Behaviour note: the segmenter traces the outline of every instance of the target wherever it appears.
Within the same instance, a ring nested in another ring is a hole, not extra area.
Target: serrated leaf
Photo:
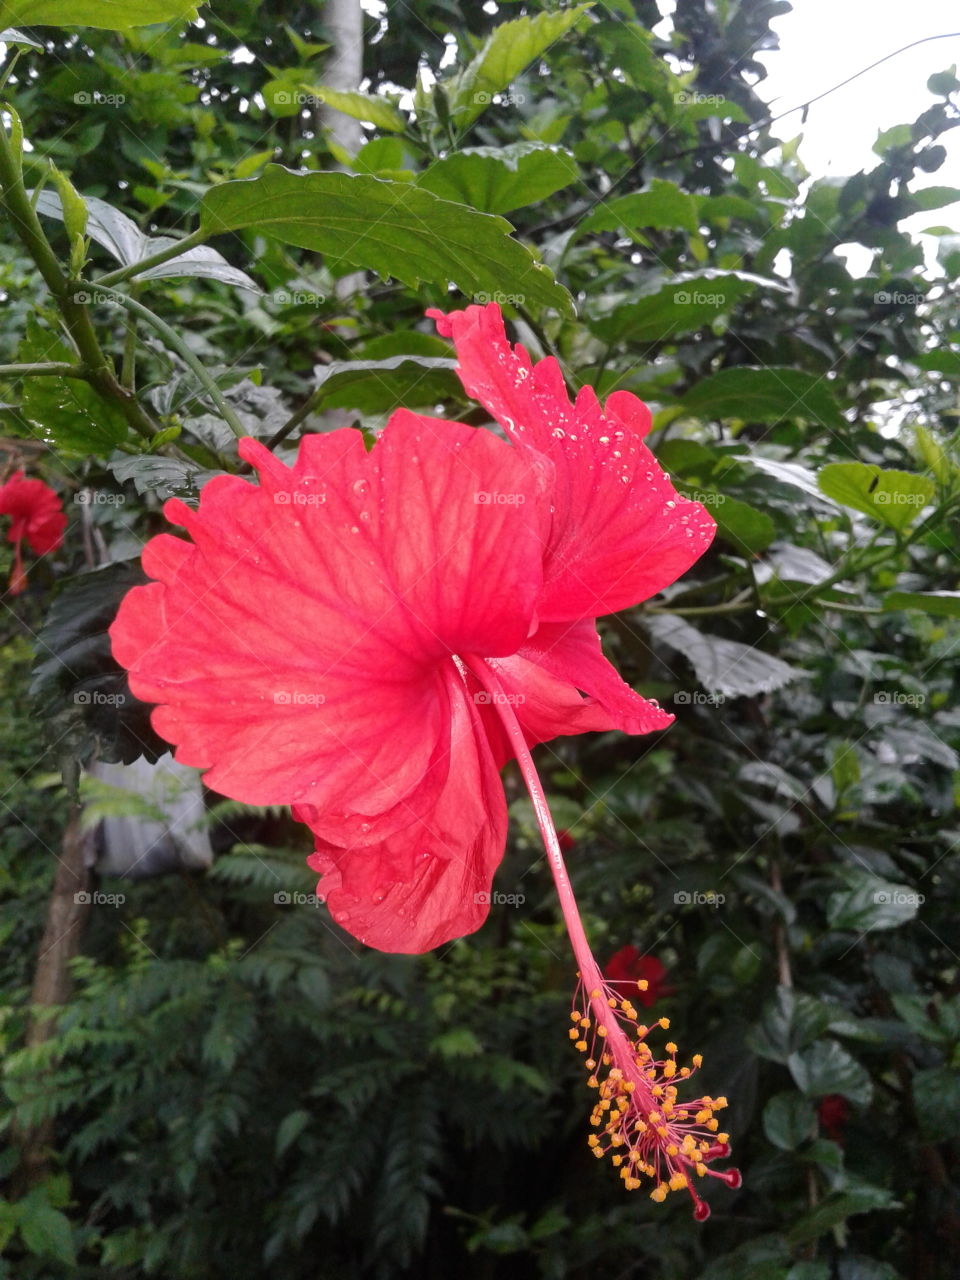
[[[688,412],[707,418],[734,418],[774,423],[784,420],[798,419],[836,429],[843,429],[845,421],[826,381],[820,376],[792,368],[769,366],[763,368],[741,366],[722,370],[699,382],[684,395],[681,402]]]
[[[354,91],[344,91],[321,85],[317,86],[303,85],[304,89],[319,101],[354,119],[370,123],[381,129],[393,132],[402,132],[406,127],[406,118],[393,103],[383,97]]]
[[[859,462],[830,463],[818,472],[818,483],[822,493],[843,505],[878,519],[897,531],[902,531],[917,518],[922,508],[930,502],[935,492],[935,483],[927,477]]]
[[[193,247],[180,255],[165,262],[135,273],[139,280],[176,277],[195,277],[213,279],[225,284],[258,293],[263,293],[259,285],[246,273],[230,265],[219,252],[208,246],[201,245]],[[134,262],[147,258],[175,243],[168,238],[158,237],[145,240],[142,252]]]
[[[839,511],[839,504],[822,492],[818,485],[817,473],[797,463],[786,462],[754,454],[738,454],[735,459],[739,463],[747,463],[769,475],[780,483],[799,489],[819,503]]]
[[[139,494],[153,494],[161,500],[174,496],[190,499],[196,497],[205,482],[218,473],[185,461],[160,455],[120,455],[109,459],[110,470],[122,484],[132,480]]]
[[[0,0],[0,26],[21,24],[32,26],[51,25],[65,27],[84,26],[107,30],[124,30],[135,27],[196,18],[198,8],[189,0]]]
[[[674,183],[655,178],[649,190],[618,197],[600,204],[579,224],[578,233],[593,230],[615,231],[622,228],[632,232],[647,228],[666,229],[683,229],[695,234],[698,229],[698,212],[695,198],[682,190]]]
[[[773,691],[794,680],[805,677],[807,673],[751,646],[702,633],[679,617],[647,614],[643,620],[654,638],[684,655],[691,664],[702,686],[709,691],[731,697],[744,696]]]
[[[793,1054],[787,1059],[787,1065],[798,1088],[809,1097],[816,1098],[839,1093],[857,1105],[868,1106],[871,1099],[873,1089],[870,1077],[866,1070],[836,1040],[823,1040]]]
[[[895,591],[885,596],[883,600],[884,611],[917,610],[936,616],[960,618],[960,592],[945,591],[923,592],[913,592]]]
[[[814,1135],[816,1118],[815,1110],[809,1100],[797,1092],[782,1092],[771,1097],[763,1111],[763,1125],[766,1135],[772,1144],[783,1150],[793,1150]]]
[[[775,997],[766,1004],[758,1022],[748,1030],[746,1040],[752,1051],[775,1062],[786,1063],[790,1057],[821,1035],[829,1024],[829,1012],[823,1004],[809,995],[780,986]]]
[[[566,9],[526,16],[499,24],[490,35],[477,55],[458,74],[440,83],[448,99],[451,118],[459,129],[463,130],[484,111],[496,94],[504,90],[533,61],[543,56],[552,45],[570,30],[593,5],[589,3]]]
[[[53,1258],[71,1268],[77,1264],[70,1221],[62,1212],[45,1203],[32,1201],[29,1197],[20,1204],[19,1227],[23,1242],[30,1253]]]
[[[463,149],[435,162],[417,179],[417,185],[446,200],[465,204],[485,213],[502,214],[544,200],[558,190],[579,179],[578,167],[572,154],[564,149],[539,142],[518,142],[501,148],[483,147]]]
[[[790,1229],[788,1236],[790,1243],[795,1246],[814,1239],[827,1233],[851,1216],[888,1207],[892,1201],[890,1193],[881,1188],[871,1189],[854,1188],[850,1190],[832,1191],[814,1208],[799,1218]]]
[[[697,273],[679,273],[668,280],[656,279],[630,293],[629,297],[601,299],[593,304],[591,327],[599,336],[609,341],[666,341],[699,328],[733,309],[740,300],[760,288],[786,292],[782,282],[750,273],[709,268]]]
[[[555,307],[567,313],[571,305],[569,295],[521,244],[510,238],[510,224],[500,218],[466,209],[411,184],[333,172],[297,173],[272,164],[258,178],[224,183],[207,191],[201,206],[201,225],[210,234],[252,227],[283,242],[328,254],[334,261],[376,271],[383,277],[393,276],[415,289],[425,281],[443,286],[454,281],[467,296],[492,295],[506,289],[530,303]]]

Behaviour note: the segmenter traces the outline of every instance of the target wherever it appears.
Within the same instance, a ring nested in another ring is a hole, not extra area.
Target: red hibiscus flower
[[[657,957],[640,953],[634,945],[626,945],[614,953],[603,970],[604,976],[611,986],[628,985],[639,992],[637,1001],[645,1007],[651,1007],[657,1000],[673,994],[674,988],[665,982],[666,968]]]
[[[507,817],[499,769],[516,758],[538,815],[584,986],[572,1035],[587,1048],[583,1024],[606,1037],[604,1089],[619,1097],[628,1080],[637,1098],[612,1114],[648,1116],[626,1140],[610,1132],[601,1151],[625,1141],[624,1181],[639,1186],[639,1171],[657,1178],[656,1198],[687,1185],[701,1215],[704,1207],[686,1173],[725,1152],[709,1098],[674,1107],[669,1062],[638,1071],[637,1025],[603,982],[585,937],[529,747],[558,735],[612,729],[638,734],[666,727],[674,718],[630,690],[602,655],[594,619],[653,596],[683,573],[709,545],[715,525],[703,507],[679,496],[641,439],[651,421],[646,407],[628,392],[613,393],[602,408],[588,387],[571,404],[555,359],[532,364],[524,349],[508,345],[499,308],[494,304],[434,318],[456,346],[463,385],[498,420],[507,437],[398,409],[369,453],[353,428],[304,437],[292,468],[251,439],[240,442],[240,455],[257,469],[260,483],[220,476],[205,486],[197,512],[172,499],[164,511],[193,541],[162,534],[146,546],[142,565],[155,581],[128,594],[110,633],[135,695],[158,704],[152,722],[183,763],[205,769],[209,787],[252,804],[290,803],[317,838],[312,863],[334,919],[361,941],[387,951],[421,952],[477,929],[488,914],[492,877],[504,851]]]
[[[848,1100],[841,1095],[831,1094],[823,1097],[817,1107],[817,1113],[820,1126],[828,1138],[843,1146],[846,1126],[849,1118],[850,1108]]]
[[[67,521],[56,492],[43,482],[36,479],[27,479],[22,471],[16,471],[0,488],[0,515],[13,517],[7,536],[8,541],[14,544],[14,559],[9,585],[10,594],[19,594],[26,587],[26,574],[23,567],[21,546],[24,539],[37,555],[50,553],[60,547]]]

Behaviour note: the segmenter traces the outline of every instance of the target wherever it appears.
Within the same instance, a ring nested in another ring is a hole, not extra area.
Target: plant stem
[[[36,363],[17,363],[0,365],[0,378],[14,378],[36,376],[48,376],[71,377],[85,380],[88,376],[88,371],[84,366],[63,362],[38,362]]]
[[[248,434],[216,383],[199,359],[190,349],[173,328],[148,308],[131,297],[107,288],[99,282],[94,286],[96,293],[124,308],[134,316],[139,318],[156,330],[170,349],[177,352],[198,379],[238,439]]]
[[[87,307],[73,299],[74,288],[63,272],[26,192],[19,157],[15,154],[5,127],[0,127],[0,191],[14,230],[34,262],[52,295],[85,368],[85,378],[104,399],[116,403],[133,429],[144,438],[151,439],[159,430],[158,425],[118,380],[113,366],[100,347]]]
[[[205,242],[208,233],[198,229],[183,239],[139,261],[119,268],[99,278],[95,282],[97,286],[109,286],[119,283],[148,269],[177,257]]]

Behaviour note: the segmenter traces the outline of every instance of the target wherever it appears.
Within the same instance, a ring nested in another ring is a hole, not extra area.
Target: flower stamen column
[[[716,1113],[728,1105],[725,1098],[702,1097],[681,1101],[677,1082],[688,1080],[703,1063],[700,1054],[693,1055],[690,1066],[677,1066],[677,1045],[667,1042],[665,1058],[657,1061],[646,1040],[654,1026],[667,1031],[670,1021],[663,1017],[649,1027],[640,1023],[633,1004],[605,982],[588,942],[544,791],[516,714],[491,665],[478,658],[464,658],[464,662],[487,691],[511,744],[535,810],[579,972],[579,983],[571,1016],[570,1038],[585,1057],[589,1086],[598,1092],[588,1142],[598,1159],[609,1152],[627,1189],[639,1189],[642,1174],[656,1181],[650,1197],[662,1202],[670,1191],[687,1189],[694,1202],[694,1217],[703,1222],[711,1211],[696,1189],[696,1180],[710,1175],[735,1189],[742,1181],[738,1170],[714,1171],[708,1164],[729,1154],[728,1134],[720,1132]]]

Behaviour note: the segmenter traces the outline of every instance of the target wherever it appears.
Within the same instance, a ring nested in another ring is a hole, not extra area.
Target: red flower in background
[[[558,735],[612,729],[638,734],[667,726],[674,718],[630,690],[602,655],[594,619],[644,600],[672,582],[696,560],[712,539],[715,524],[702,506],[679,496],[641,439],[651,422],[646,406],[627,392],[613,393],[603,410],[589,387],[571,404],[555,359],[532,364],[524,348],[509,346],[496,304],[434,318],[456,345],[463,385],[499,421],[508,437],[398,409],[369,453],[353,428],[304,437],[292,468],[251,439],[239,445],[261,482],[220,476],[205,486],[197,512],[172,499],[164,511],[193,541],[161,535],[146,545],[142,565],[155,582],[129,592],[111,629],[114,654],[129,670],[133,694],[159,704],[152,717],[157,732],[177,746],[176,760],[207,770],[205,782],[223,794],[254,804],[290,803],[317,838],[312,864],[334,919],[361,941],[387,951],[421,952],[477,929],[489,911],[491,879],[503,854],[508,816],[498,770],[516,757],[538,814],[590,1009],[604,1017],[610,1080],[631,1079],[637,1098],[623,1112],[663,1112],[653,1150],[631,1133],[625,1182],[639,1187],[639,1170],[658,1178],[656,1198],[687,1185],[702,1217],[705,1208],[684,1170],[727,1153],[711,1113],[726,1101],[705,1099],[675,1109],[669,1087],[654,1096],[587,944],[529,747]]]
[[[611,986],[627,985],[638,992],[637,1001],[645,1007],[651,1007],[657,1000],[673,994],[674,988],[664,981],[667,971],[664,965],[657,957],[647,954],[641,954],[634,945],[626,945],[618,950],[610,959],[604,969],[604,976]]]
[[[16,471],[0,488],[0,515],[12,516],[12,522],[7,534],[7,540],[14,544],[14,557],[9,586],[10,594],[19,594],[26,587],[26,576],[22,562],[22,542],[26,540],[31,549],[38,555],[48,554],[60,547],[67,522],[58,494],[41,480],[26,478],[22,471]]]
[[[833,1094],[822,1098],[817,1107],[817,1113],[820,1127],[828,1138],[843,1146],[844,1135],[850,1112],[850,1105],[847,1099],[841,1095]]]

